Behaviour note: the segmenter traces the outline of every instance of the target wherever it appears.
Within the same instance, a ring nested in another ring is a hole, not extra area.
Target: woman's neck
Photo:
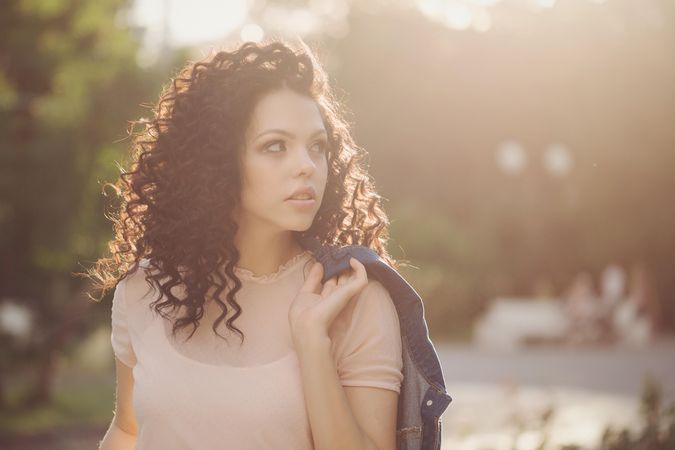
[[[273,273],[283,264],[304,251],[304,250],[294,238],[286,242],[277,242],[277,244],[256,242],[248,245],[237,246],[240,254],[240,258],[236,266],[253,272],[257,276],[263,276]]]

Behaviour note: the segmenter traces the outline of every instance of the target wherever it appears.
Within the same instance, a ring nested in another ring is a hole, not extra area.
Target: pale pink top
[[[113,296],[111,343],[115,356],[133,370],[134,382],[133,403],[139,429],[135,450],[216,449],[235,448],[239,450],[255,449],[298,450],[313,448],[309,419],[305,405],[298,357],[293,348],[288,321],[288,308],[301,286],[314,258],[311,252],[305,251],[290,259],[270,275],[258,276],[240,267],[234,268],[243,285],[236,298],[242,310],[233,323],[245,336],[241,347],[239,335],[227,328],[224,319],[217,329],[228,341],[214,335],[211,325],[222,311],[215,303],[205,305],[204,316],[193,336],[187,343],[181,341],[193,330],[192,326],[182,329],[176,340],[170,335],[171,323],[147,307],[158,295],[144,279],[144,271],[140,270],[118,283]],[[336,369],[343,386],[368,386],[400,392],[402,373],[402,347],[398,316],[389,293],[379,281],[370,279],[366,287],[348,303],[332,324],[329,333]],[[228,319],[233,313],[233,308],[228,304]],[[178,287],[173,292],[180,298]],[[224,293],[219,297],[226,302]]]

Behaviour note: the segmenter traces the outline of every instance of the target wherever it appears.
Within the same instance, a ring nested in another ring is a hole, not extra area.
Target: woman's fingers
[[[321,292],[321,297],[325,297],[331,294],[335,288],[337,284],[337,280],[336,277],[332,277],[324,283],[323,288]]]
[[[359,292],[366,286],[368,281],[366,268],[361,262],[354,258],[350,258],[350,265],[353,269],[345,271],[338,282],[338,284],[333,291],[335,292],[339,291],[340,295],[350,298],[357,294]]]
[[[321,263],[317,261],[313,264],[307,277],[300,290],[300,292],[318,294],[321,292],[321,280],[323,276],[323,267]]]
[[[350,265],[353,269],[353,273],[349,275],[351,275],[346,281],[345,285],[349,287],[350,291],[357,292],[364,288],[367,284],[368,280],[367,276],[367,272],[364,265],[358,260],[354,258],[350,258]]]
[[[337,282],[337,285],[340,286],[347,282],[351,277],[352,275],[352,270],[344,270],[340,275]]]
[[[349,262],[351,269],[348,269],[328,280],[322,285],[321,280],[323,276],[323,267],[321,263],[317,261],[312,267],[307,278],[300,291],[318,294],[325,298],[333,293],[337,290],[341,290],[341,294],[351,297],[361,290],[367,283],[367,273],[365,267],[361,262],[354,258],[350,258]]]

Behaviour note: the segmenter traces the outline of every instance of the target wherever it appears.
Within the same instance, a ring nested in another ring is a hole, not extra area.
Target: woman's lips
[[[316,202],[316,199],[301,199],[303,200],[290,198],[285,201],[289,203],[293,206],[301,209],[310,208],[314,206]]]

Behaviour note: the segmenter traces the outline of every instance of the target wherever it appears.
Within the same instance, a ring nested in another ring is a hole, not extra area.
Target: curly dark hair
[[[153,118],[132,121],[131,170],[124,170],[112,186],[121,204],[109,217],[113,224],[115,236],[108,244],[112,256],[99,259],[84,275],[93,281],[100,300],[107,290],[138,269],[142,259],[146,259],[150,270],[145,269],[145,280],[153,287],[158,286],[163,295],[150,305],[165,319],[169,318],[163,310],[186,306],[186,315],[173,321],[173,336],[182,328],[193,324],[192,337],[202,319],[208,290],[215,285],[214,299],[223,311],[211,327],[216,334],[219,323],[227,317],[228,307],[219,297],[230,282],[232,287],[227,294],[227,302],[236,312],[225,324],[244,338],[243,333],[231,324],[242,312],[235,298],[242,285],[233,270],[240,255],[232,242],[238,225],[231,219],[231,212],[240,199],[240,149],[244,142],[244,132],[258,100],[267,93],[285,87],[312,98],[317,103],[328,133],[328,176],[324,198],[310,228],[296,235],[313,237],[328,245],[361,245],[371,248],[386,262],[397,269],[399,263],[386,251],[389,221],[381,205],[372,180],[360,161],[368,154],[354,143],[341,106],[329,87],[326,74],[317,61],[314,51],[301,41],[297,51],[281,40],[275,39],[261,43],[245,42],[232,51],[219,50],[201,62],[188,62],[162,90],[158,103],[152,107]],[[176,286],[184,286],[187,298],[179,299],[170,290]],[[132,130],[138,123],[143,126],[142,132]]]

